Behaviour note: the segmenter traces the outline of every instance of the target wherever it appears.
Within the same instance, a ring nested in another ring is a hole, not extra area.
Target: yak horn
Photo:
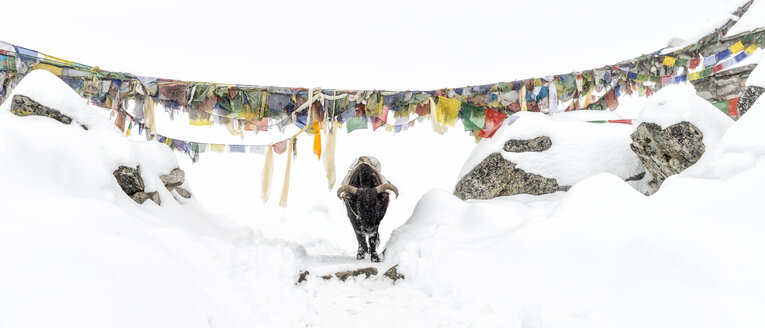
[[[398,196],[398,192],[397,188],[393,185],[389,183],[386,183],[376,187],[377,194],[378,193],[389,191],[393,191],[396,195],[396,199]]]
[[[337,194],[338,198],[342,199],[342,195],[344,192],[348,192],[355,195],[357,191],[357,188],[349,185],[343,185],[338,189]]]

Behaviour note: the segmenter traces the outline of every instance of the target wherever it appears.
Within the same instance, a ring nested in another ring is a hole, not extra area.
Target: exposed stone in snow
[[[654,179],[650,182],[651,188],[647,194],[655,193],[666,178],[681,172],[697,162],[705,152],[704,135],[697,127],[688,122],[681,122],[662,129],[659,125],[652,123],[641,123],[636,130],[630,136],[633,141],[630,147],[638,156],[646,168],[652,175]]]
[[[41,116],[51,118],[64,124],[71,124],[72,118],[62,113],[58,110],[47,107],[23,95],[15,95],[12,100],[11,109],[12,113],[18,116]],[[87,130],[85,126],[82,127]]]
[[[765,88],[758,86],[747,86],[743,94],[740,98],[737,105],[737,109],[739,117],[745,114],[751,107],[754,102],[759,98],[761,94],[765,92]]]
[[[133,168],[124,166],[120,166],[113,174],[118,183],[124,192],[130,196],[142,191],[145,189],[144,181],[143,180],[138,169]]]
[[[539,152],[547,150],[553,145],[549,137],[545,136],[541,136],[536,138],[528,140],[522,140],[514,139],[508,140],[505,144],[503,149],[508,152],[526,152],[528,151]]]
[[[163,183],[167,189],[171,191],[177,187],[182,185],[184,182],[185,172],[179,168],[174,168],[169,174],[160,176],[160,179]]]
[[[569,186],[560,186],[555,179],[548,178],[519,169],[516,164],[506,159],[499,153],[492,153],[458,182],[455,188],[454,195],[464,200],[471,199],[489,199],[500,196],[506,196],[520,194],[526,194],[539,195],[568,190]]]
[[[389,278],[395,282],[396,281],[400,279],[405,279],[405,277],[403,274],[399,273],[397,269],[398,265],[396,265],[388,269],[384,274],[384,276]]]

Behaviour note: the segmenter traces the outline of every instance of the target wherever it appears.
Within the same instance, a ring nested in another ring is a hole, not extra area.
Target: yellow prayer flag
[[[52,61],[71,67],[74,64],[70,61],[66,60],[56,57],[45,54],[43,54],[45,60]]]
[[[225,151],[226,145],[222,144],[211,144],[210,147],[212,152],[222,153]]]
[[[699,72],[695,72],[693,73],[689,73],[688,76],[688,80],[692,80],[690,81],[696,80],[700,78],[700,74]]]
[[[758,47],[756,44],[751,44],[750,46],[745,49],[745,53],[748,55],[752,54]]]
[[[676,59],[675,57],[665,56],[663,61],[663,65],[667,66],[672,67],[675,65]]]
[[[43,69],[48,71],[52,73],[57,76],[61,76],[62,74],[62,68],[42,63],[38,63],[32,67],[33,70],[38,69]]]
[[[461,106],[461,102],[457,100],[445,97],[439,96],[439,100],[437,105],[438,121],[441,123],[446,124],[450,126],[454,126]]]
[[[744,50],[744,47],[740,40],[737,42],[729,47],[731,54],[735,54],[739,52]]]
[[[193,126],[207,126],[212,125],[212,121],[199,118],[195,118],[197,119],[191,119],[189,120],[189,124]]]

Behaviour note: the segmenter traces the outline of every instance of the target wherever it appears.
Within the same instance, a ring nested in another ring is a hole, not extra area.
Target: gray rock
[[[522,194],[539,195],[568,190],[571,186],[560,186],[555,179],[547,178],[537,174],[529,173],[517,168],[516,164],[504,159],[500,153],[492,153],[458,182],[455,188],[454,195],[464,200],[469,199],[490,199],[495,197]]]
[[[654,178],[650,184],[652,188],[648,191],[649,195],[656,192],[665,179],[672,175],[678,174],[698,161],[705,151],[705,146],[703,142],[703,133],[690,122],[681,122],[662,129],[659,125],[652,123],[641,123],[630,136],[632,140],[631,148]]]
[[[369,278],[371,276],[378,274],[378,270],[373,267],[363,268],[355,270],[346,271],[340,272],[336,272],[334,275],[342,281],[346,280],[350,277],[354,277],[362,275],[365,275],[365,278]]]
[[[738,102],[737,109],[739,117],[749,110],[754,102],[759,98],[759,96],[765,92],[765,88],[757,86],[748,86],[745,90],[743,94],[740,98]]]
[[[174,168],[169,174],[160,176],[160,179],[163,183],[167,189],[171,191],[177,187],[183,184],[185,177],[185,172],[179,168]]]
[[[549,149],[552,145],[550,138],[546,136],[541,136],[536,138],[527,140],[522,140],[512,139],[507,141],[504,146],[504,151],[511,152],[541,152]]]
[[[122,189],[128,196],[131,196],[138,192],[143,191],[145,187],[144,182],[140,174],[139,170],[129,167],[125,166],[121,166],[113,172],[115,178]]]
[[[175,187],[175,190],[181,197],[186,198],[191,198],[191,193],[185,189],[180,187]]]
[[[384,273],[384,276],[389,278],[395,282],[396,281],[400,279],[404,279],[406,277],[402,274],[400,274],[397,270],[397,264],[389,269]]]
[[[51,118],[64,124],[70,124],[73,120],[68,116],[63,114],[59,111],[45,106],[35,101],[28,97],[21,95],[15,95],[12,100],[11,109],[12,113],[18,116],[41,116]],[[85,129],[87,130],[86,126],[80,125]]]
[[[156,191],[148,193],[141,191],[132,195],[131,198],[136,202],[140,204],[143,204],[146,200],[150,199],[158,205],[162,204],[159,195],[160,194]]]

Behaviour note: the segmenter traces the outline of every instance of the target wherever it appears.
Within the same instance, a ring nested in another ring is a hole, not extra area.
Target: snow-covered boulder
[[[653,176],[648,194],[655,193],[667,177],[680,173],[697,162],[707,150],[717,144],[726,130],[733,124],[733,120],[702,98],[695,95],[695,91],[691,87],[676,85],[663,88],[648,101],[638,117],[635,130],[630,136],[632,140],[631,148],[640,159],[649,173]]]
[[[7,141],[0,144],[0,150],[5,160],[0,159],[0,166],[8,169],[2,179],[27,185],[37,185],[48,189],[53,188],[73,196],[84,196],[98,199],[113,200],[121,193],[139,203],[149,199],[160,205],[160,201],[191,197],[187,187],[182,187],[185,183],[183,174],[172,151],[166,146],[154,141],[129,141],[112,123],[90,106],[64,82],[54,75],[44,70],[35,70],[27,75],[18,85],[0,108],[0,121],[6,122],[0,139]]]
[[[612,173],[627,181],[640,176],[644,171],[638,159],[629,147],[631,127],[625,124],[611,123],[607,124],[586,122],[620,119],[615,113],[606,112],[580,111],[549,116],[538,113],[518,113],[512,119],[516,121],[511,125],[502,127],[492,139],[485,139],[477,146],[464,166],[454,192],[461,199],[489,199],[494,197],[521,194],[539,195],[568,190],[573,184],[586,178],[601,173]]]

